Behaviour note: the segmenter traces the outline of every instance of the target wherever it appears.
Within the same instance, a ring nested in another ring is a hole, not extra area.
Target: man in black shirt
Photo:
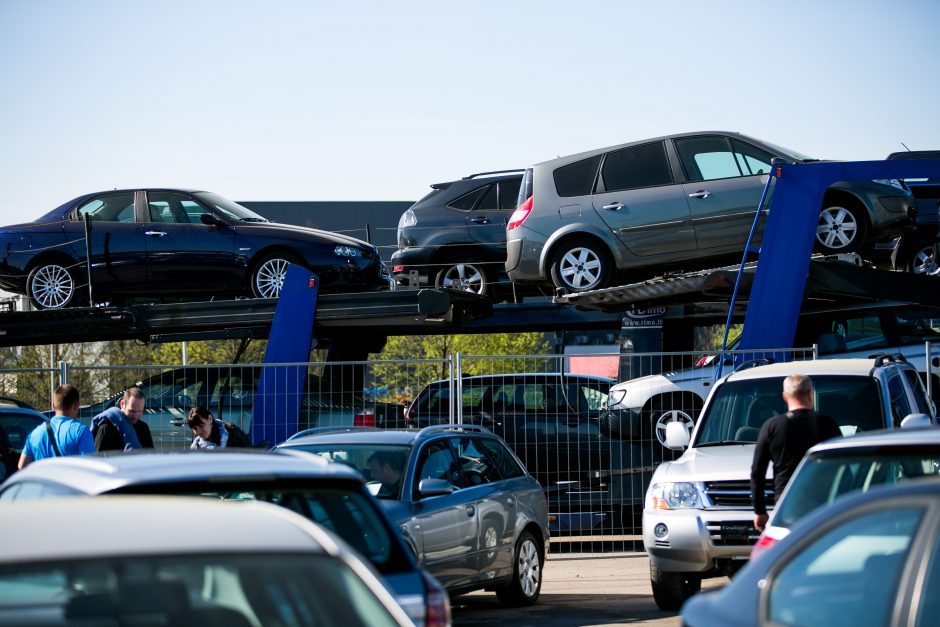
[[[768,465],[772,460],[774,468],[774,490],[777,497],[781,495],[795,469],[809,448],[828,439],[841,436],[841,431],[832,417],[814,412],[814,388],[809,377],[799,374],[787,376],[783,384],[783,399],[787,403],[788,411],[770,418],[762,425],[755,448],[751,474],[751,489],[754,512],[754,527],[762,532],[768,520],[765,499],[765,484]]]
[[[92,418],[92,432],[94,439],[96,451],[121,450],[129,450],[135,448],[154,448],[152,436],[148,426],[141,418],[145,407],[145,398],[143,392],[135,386],[126,390],[117,408],[111,408]]]

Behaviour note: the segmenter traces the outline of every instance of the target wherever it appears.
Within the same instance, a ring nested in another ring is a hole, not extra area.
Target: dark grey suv
[[[501,439],[480,426],[443,425],[410,431],[352,429],[309,435],[300,433],[278,447],[282,450],[303,450],[358,470],[368,481],[367,485],[385,506],[391,519],[399,524],[406,543],[412,548],[420,563],[452,593],[480,589],[493,590],[504,605],[531,605],[538,600],[549,539],[547,504],[541,488]]]
[[[572,293],[605,287],[618,270],[650,275],[655,270],[693,270],[724,256],[739,261],[775,156],[792,162],[812,160],[798,153],[736,133],[702,132],[668,136],[598,149],[537,164],[525,172],[519,206],[507,225],[507,254],[506,269],[512,282],[550,284]],[[816,250],[829,254],[859,251],[865,254],[874,242],[893,239],[907,228],[917,211],[916,202],[903,183],[895,180],[838,182],[829,188],[820,209]]]
[[[494,296],[496,284],[508,283],[504,271],[506,256],[506,223],[516,206],[522,169],[474,174],[455,181],[431,185],[433,190],[407,210],[401,217],[398,227],[398,249],[391,257],[395,278],[405,285],[411,272],[417,271],[420,282],[486,295]]]

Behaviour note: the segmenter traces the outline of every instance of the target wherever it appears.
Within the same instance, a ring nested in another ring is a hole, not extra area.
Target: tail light
[[[353,424],[356,427],[376,427],[376,417],[374,412],[369,410],[364,410],[363,412],[355,414]]]
[[[520,226],[521,226],[530,214],[534,205],[534,196],[530,196],[514,211],[507,224],[507,230],[511,230]]]
[[[403,272],[406,266],[402,265],[393,265],[393,271],[396,272]]]
[[[425,627],[451,627],[451,610],[448,593],[436,580],[428,574],[422,571],[426,595],[426,606]]]
[[[774,546],[777,541],[768,535],[762,534],[754,546],[751,551],[750,558],[751,560],[755,559],[758,555]]]

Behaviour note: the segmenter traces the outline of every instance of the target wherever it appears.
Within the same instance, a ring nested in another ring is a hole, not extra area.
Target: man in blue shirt
[[[37,426],[28,436],[17,467],[21,469],[30,463],[48,457],[86,454],[95,453],[94,441],[88,428],[76,421],[80,405],[78,389],[67,384],[58,387],[54,393],[55,416],[47,423]]]

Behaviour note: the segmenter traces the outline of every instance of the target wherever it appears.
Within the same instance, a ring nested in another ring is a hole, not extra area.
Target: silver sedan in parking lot
[[[92,498],[0,504],[0,537],[7,539],[0,554],[0,625],[147,625],[252,627],[290,625],[298,627],[346,627],[407,626],[413,624],[370,569],[335,537],[299,515],[266,503],[225,503],[203,499],[155,497],[132,497],[117,499]]]

